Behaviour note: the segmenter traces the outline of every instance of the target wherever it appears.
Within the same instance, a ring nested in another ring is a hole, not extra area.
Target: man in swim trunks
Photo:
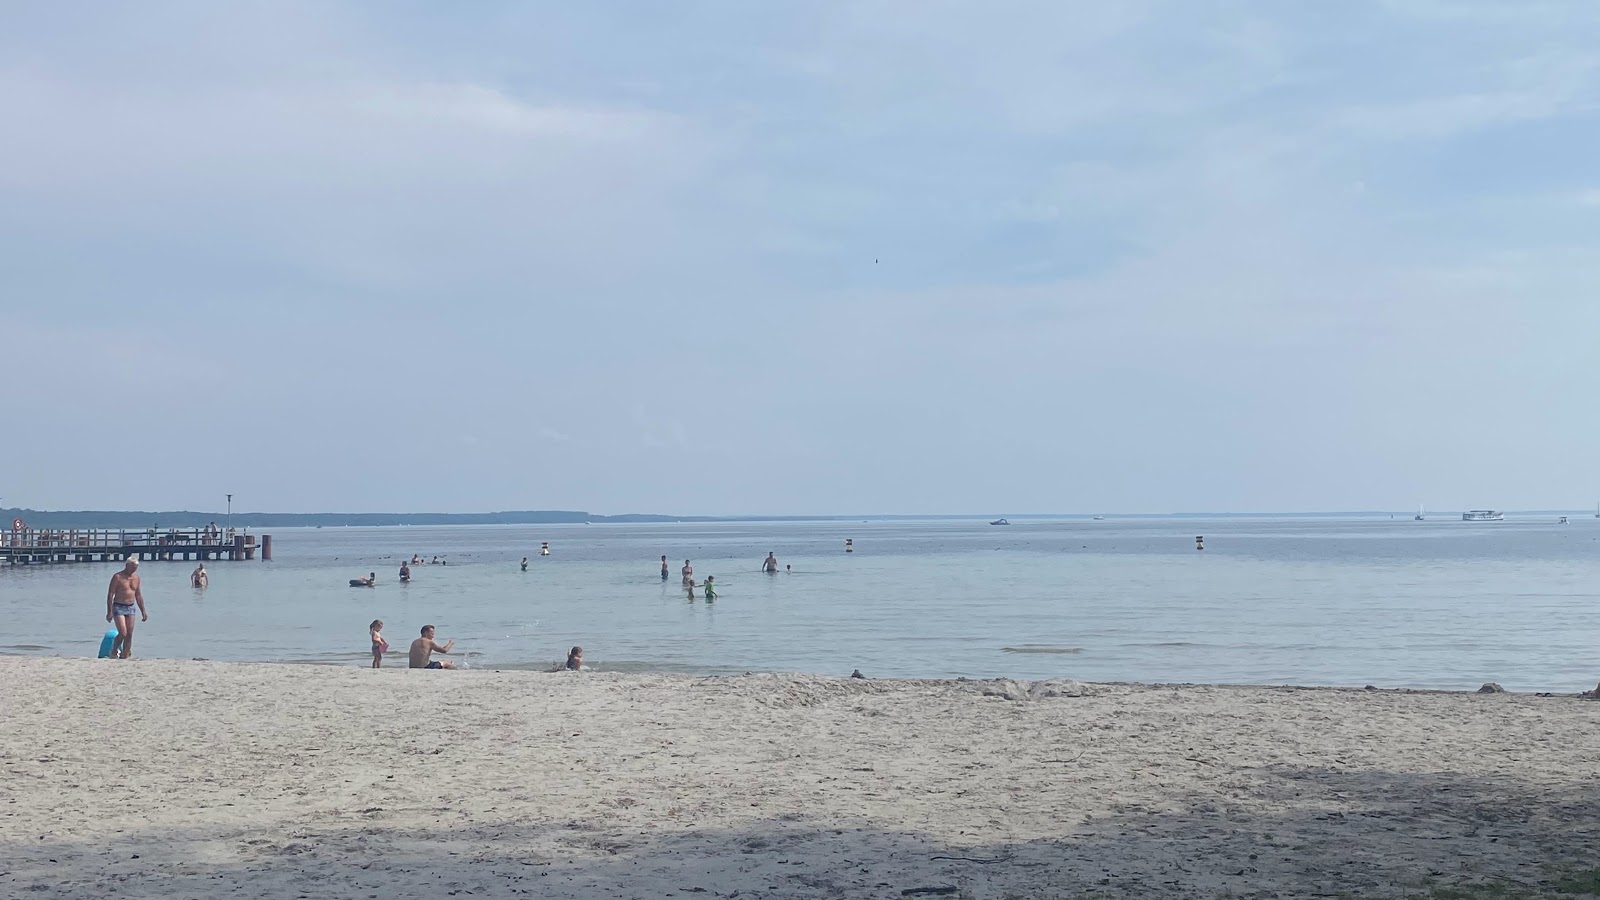
[[[128,659],[130,655],[135,624],[133,616],[137,610],[141,621],[148,621],[142,595],[140,578],[138,571],[139,561],[131,556],[125,562],[124,569],[111,577],[107,597],[107,622],[114,622],[118,633],[110,652],[110,658]]]
[[[448,660],[440,661],[431,660],[431,653],[448,654],[453,646],[453,640],[441,645],[434,640],[435,625],[424,625],[420,632],[421,636],[411,643],[409,655],[409,669],[452,669],[456,668],[453,662]]]
[[[770,552],[763,564],[763,570],[769,574],[776,574],[778,570],[778,563],[773,552]]]
[[[204,588],[208,586],[208,576],[202,561],[191,574],[191,583],[193,588]]]
[[[411,571],[409,566],[406,562],[402,562],[399,573],[400,582],[409,582],[411,575]]]
[[[666,555],[661,555],[661,581],[667,581],[669,576],[669,567]]]

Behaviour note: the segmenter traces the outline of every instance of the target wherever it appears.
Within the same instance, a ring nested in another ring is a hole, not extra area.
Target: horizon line
[[[687,521],[907,519],[1066,518],[1091,518],[1095,516],[1126,518],[1166,518],[1228,516],[1292,516],[1307,517],[1411,515],[1411,510],[1200,510],[1157,512],[1079,512],[839,513],[774,513],[684,514],[636,512],[618,513],[599,513],[583,510],[542,509],[509,509],[499,510],[455,512],[417,510],[411,511],[321,511],[311,512],[258,510],[233,512],[233,517],[425,517],[429,518],[515,516],[533,515],[596,519],[642,518]],[[0,515],[16,517],[26,514],[56,515],[157,516],[211,516],[226,518],[227,512],[179,509],[159,510],[68,509],[39,509],[27,507],[0,508]],[[1587,514],[1590,509],[1586,508],[1543,508],[1494,510],[1508,515],[1561,514]],[[1434,512],[1443,515],[1470,511],[1441,508]]]

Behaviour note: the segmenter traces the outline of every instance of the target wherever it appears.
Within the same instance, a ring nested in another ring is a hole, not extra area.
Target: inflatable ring
[[[25,530],[26,526],[24,521],[19,517],[15,517],[12,523],[12,531],[20,531]]]

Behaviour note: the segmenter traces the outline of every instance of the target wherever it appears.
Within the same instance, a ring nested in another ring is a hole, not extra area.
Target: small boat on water
[[[1462,514],[1462,521],[1503,521],[1505,517],[1502,512],[1491,510],[1470,510]]]
[[[1419,521],[1417,522],[1425,521],[1425,518],[1423,506],[1419,504],[1418,513],[1414,517],[1414,521]]]
[[[1006,518],[996,519],[992,521],[988,524],[995,526],[1007,526],[1011,524]]]
[[[1104,521],[1106,517],[1097,515],[1092,517],[1094,521]]]
[[[1563,525],[1568,524],[1569,520],[1567,516],[1562,516],[1558,518],[1558,524]]]

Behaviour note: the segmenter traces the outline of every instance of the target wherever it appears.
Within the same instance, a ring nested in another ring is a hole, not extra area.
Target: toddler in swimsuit
[[[390,647],[380,633],[384,623],[380,620],[374,619],[369,628],[369,633],[373,658],[372,669],[380,668],[382,656]]]

